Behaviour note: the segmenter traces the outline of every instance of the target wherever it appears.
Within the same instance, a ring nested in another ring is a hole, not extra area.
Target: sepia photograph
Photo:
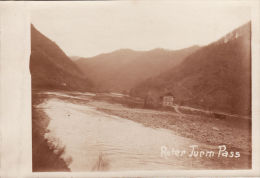
[[[247,170],[252,169],[251,74],[251,10],[249,6],[224,3],[192,3],[188,5],[177,1],[97,1],[78,4],[54,3],[31,3],[30,10],[31,50],[29,67],[31,76],[32,110],[32,172],[76,172],[158,170]]]
[[[40,1],[0,2],[0,154],[0,177],[38,178],[57,177],[69,178],[84,177],[231,177],[260,177],[260,124],[260,77],[259,73],[260,55],[260,0],[250,0],[205,1],[197,0],[152,0],[98,1]]]

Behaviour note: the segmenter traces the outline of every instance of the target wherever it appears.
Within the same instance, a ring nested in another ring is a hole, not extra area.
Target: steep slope
[[[123,49],[115,51],[111,53],[103,54],[90,58],[82,58],[76,61],[76,63],[81,70],[91,79],[95,82],[96,88],[102,91],[112,91],[127,92],[137,84],[142,81],[147,79],[150,77],[155,76],[163,72],[171,67],[176,65],[182,61],[186,57],[195,51],[200,47],[196,46],[192,46],[192,47],[180,50],[172,51],[167,50],[163,49],[156,49],[149,51],[136,51],[128,49]]]
[[[156,97],[158,97],[170,91],[174,95],[176,103],[207,109],[221,111],[238,114],[246,115],[250,115],[251,99],[251,22],[244,25],[229,33],[219,40],[200,49],[186,58],[182,63],[175,67],[156,77],[151,78],[140,84],[131,91],[132,95],[145,97],[149,93]]]
[[[31,24],[31,50],[30,65],[30,69],[32,80],[32,88],[56,89],[73,90],[88,90],[92,85],[90,81],[85,77],[81,71],[66,55],[55,43],[46,37],[42,34]]]

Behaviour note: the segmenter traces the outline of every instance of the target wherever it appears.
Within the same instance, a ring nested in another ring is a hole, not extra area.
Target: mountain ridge
[[[187,56],[201,47],[198,46],[193,46],[178,50],[168,50],[160,48],[156,48],[151,50],[145,51],[137,51],[130,49],[120,49],[109,53],[105,53],[89,58],[81,58],[75,62],[80,69],[94,81],[98,89],[105,91],[111,91],[128,92],[134,86],[138,83],[147,78],[155,75],[160,73],[170,66],[176,65],[178,63]]]
[[[32,88],[45,89],[52,89],[75,90],[86,90],[90,89],[93,85],[90,80],[85,77],[80,69],[76,65],[62,50],[56,43],[45,36],[40,32],[31,24],[31,48],[30,65],[30,69],[32,80]]]
[[[237,28],[223,37],[201,48],[189,56],[178,65],[153,78],[148,79],[131,90],[131,95],[136,96],[146,97],[148,93],[153,93],[154,100],[158,100],[157,98],[167,92],[172,92],[175,96],[175,102],[181,105],[189,105],[195,107],[200,107],[204,109],[222,111],[237,114],[250,115],[251,97],[251,32],[251,23],[249,22]]]

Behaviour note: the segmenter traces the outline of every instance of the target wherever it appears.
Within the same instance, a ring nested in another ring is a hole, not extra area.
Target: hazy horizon
[[[57,44],[68,56],[89,57],[122,49],[131,49],[137,51],[146,51],[158,48],[162,48],[168,50],[176,50],[196,45],[203,46],[217,40],[227,33],[244,24],[250,21],[250,8],[238,4],[205,2],[201,3],[197,2],[181,3],[177,1],[116,1],[96,1],[92,2],[88,1],[82,2],[30,2],[31,14],[31,22],[38,30]]]

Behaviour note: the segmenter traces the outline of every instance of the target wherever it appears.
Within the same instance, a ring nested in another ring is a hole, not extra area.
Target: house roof
[[[170,92],[169,92],[165,94],[163,95],[165,96],[172,96],[174,95]]]

